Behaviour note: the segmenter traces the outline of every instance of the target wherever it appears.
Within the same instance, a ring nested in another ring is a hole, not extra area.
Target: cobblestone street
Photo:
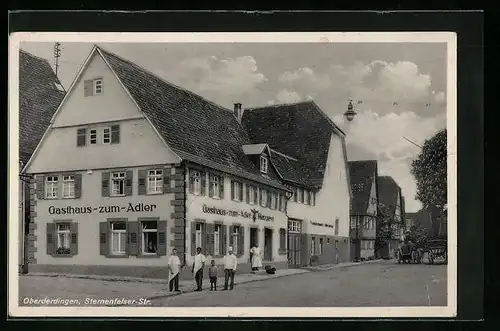
[[[111,300],[115,299],[136,300],[135,304],[125,304],[136,306],[209,307],[225,306],[272,307],[340,307],[351,306],[355,307],[372,306],[435,306],[446,305],[446,265],[413,265],[397,264],[393,261],[376,261],[372,263],[342,267],[321,271],[311,271],[292,269],[280,271],[284,277],[246,274],[236,276],[235,281],[236,285],[234,291],[221,291],[223,279],[219,279],[219,287],[217,292],[210,292],[208,279],[204,279],[204,292],[192,292],[194,283],[184,281],[181,290],[188,292],[172,296],[168,291],[166,282],[117,281],[97,279],[86,279],[66,277],[28,276],[21,277],[19,305],[34,305],[24,301],[30,298],[39,299],[43,298],[69,300],[78,300],[65,305],[77,306],[90,304],[88,300],[99,299]],[[94,302],[94,306],[121,305],[113,302],[104,304]],[[62,305],[60,301],[50,305]],[[238,281],[246,283],[238,285]]]
[[[180,296],[153,300],[151,305],[158,306],[182,306],[201,307],[208,306],[217,307],[221,306],[276,307],[329,307],[404,306],[445,306],[447,295],[446,265],[399,265],[392,261],[374,263],[325,271],[320,271],[265,281],[236,285],[234,291],[202,292],[187,293]]]

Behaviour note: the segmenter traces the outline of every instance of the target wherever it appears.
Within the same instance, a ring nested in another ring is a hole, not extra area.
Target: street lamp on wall
[[[344,114],[345,118],[349,121],[347,122],[351,122],[357,114],[354,110],[353,103],[352,105],[352,100],[349,100],[348,108],[346,112]]]

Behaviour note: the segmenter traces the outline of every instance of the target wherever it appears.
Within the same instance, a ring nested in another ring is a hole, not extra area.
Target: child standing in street
[[[215,260],[211,260],[211,266],[209,269],[209,276],[211,288],[211,291],[217,291],[217,280],[218,268],[215,264]]]

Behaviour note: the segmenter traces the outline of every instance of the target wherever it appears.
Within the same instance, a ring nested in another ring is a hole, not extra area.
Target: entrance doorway
[[[271,229],[265,228],[264,231],[264,260],[268,261],[272,261],[272,240],[273,230]]]
[[[288,262],[289,266],[297,268],[301,266],[301,248],[302,244],[301,239],[301,221],[297,220],[288,220]]]
[[[250,228],[250,248],[254,247],[257,243],[258,245],[258,229],[256,228]]]

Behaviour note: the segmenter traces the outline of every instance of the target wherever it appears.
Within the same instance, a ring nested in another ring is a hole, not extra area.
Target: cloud
[[[190,58],[182,61],[177,68],[176,75],[182,85],[183,86],[210,99],[223,105],[228,106],[237,101],[239,102],[252,93],[258,93],[256,87],[268,81],[267,79],[258,69],[257,63],[253,57],[249,56],[244,56],[232,58],[220,59],[214,56],[200,58]]]
[[[297,102],[302,100],[302,96],[299,93],[285,89],[283,89],[277,94],[276,99],[278,104],[279,103],[292,103]],[[270,101],[274,104],[276,102],[272,101]]]

